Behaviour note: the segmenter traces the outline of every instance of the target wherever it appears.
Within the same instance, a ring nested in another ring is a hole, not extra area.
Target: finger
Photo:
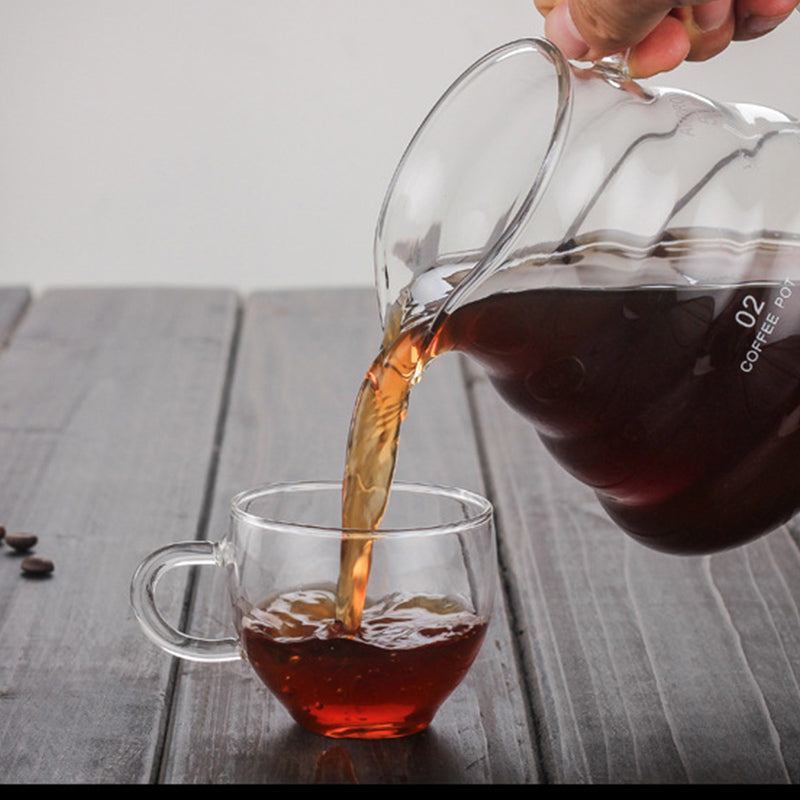
[[[724,27],[733,23],[734,15],[734,4],[732,0],[711,0],[710,2],[702,3],[690,8],[693,25],[702,33],[713,33]]]
[[[630,50],[628,57],[628,68],[632,78],[648,78],[658,73],[670,71],[683,62],[689,54],[692,45],[685,25],[676,16],[668,15],[661,20],[652,31],[637,45]]]
[[[567,2],[565,1],[554,8],[545,18],[545,36],[562,51],[567,59],[581,59],[587,57],[591,47],[577,28],[572,18]]]
[[[640,39],[635,35],[630,40],[614,39],[614,43],[593,47],[588,44],[572,19],[566,0],[557,5],[546,18],[545,31],[547,38],[559,47],[567,58],[574,59],[596,60],[613,53],[628,50],[628,69],[633,77],[642,78],[675,68],[688,56],[692,45],[686,27],[680,20],[664,13]]]
[[[735,12],[734,3],[730,0],[712,0],[712,2],[680,9],[675,15],[682,19],[687,30],[691,44],[690,51],[687,57],[687,61],[705,61],[721,53],[733,40],[735,28]]]
[[[545,27],[546,35],[563,50],[569,59],[586,57],[591,60],[622,51],[643,41],[662,21],[674,6],[674,0],[619,0],[612,2],[605,0],[564,0],[555,5],[546,18]],[[541,0],[541,5],[545,6],[545,0]],[[581,48],[583,52],[575,54]]]
[[[798,5],[800,0],[737,0],[736,7],[736,26],[733,38],[737,40],[748,40],[760,37],[773,30],[786,20]]]

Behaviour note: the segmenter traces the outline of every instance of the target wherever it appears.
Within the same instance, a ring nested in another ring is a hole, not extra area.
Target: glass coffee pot
[[[430,348],[465,352],[481,365],[500,394],[533,425],[553,457],[580,481],[592,487],[611,518],[634,538],[654,548],[675,553],[708,553],[743,543],[782,524],[800,508],[800,124],[780,112],[751,104],[718,103],[683,90],[644,87],[628,78],[624,62],[613,59],[589,66],[572,64],[546,39],[525,39],[501,46],[478,61],[449,88],[416,132],[391,181],[378,221],[375,246],[376,279],[384,327],[421,330]]]

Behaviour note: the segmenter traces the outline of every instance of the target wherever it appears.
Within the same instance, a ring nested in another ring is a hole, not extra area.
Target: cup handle
[[[142,561],[133,576],[130,589],[130,600],[135,614],[145,634],[157,645],[170,654],[190,661],[217,662],[241,660],[238,638],[201,638],[178,630],[165,620],[158,608],[155,599],[155,592],[158,581],[168,571],[179,567],[196,566],[221,566],[218,543],[200,540],[173,543],[154,551]]]

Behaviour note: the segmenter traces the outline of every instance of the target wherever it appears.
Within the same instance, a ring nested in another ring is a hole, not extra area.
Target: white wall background
[[[509,39],[542,33],[542,21],[530,0],[85,0],[0,0],[0,284],[23,283],[39,290],[52,285],[175,283],[230,286],[246,291],[259,288],[372,284],[372,237],[379,206],[397,160],[418,123],[449,82],[481,54]],[[654,82],[687,88],[717,99],[760,102],[800,116],[800,13],[779,30],[755,43],[736,43],[710,63],[686,65]]]

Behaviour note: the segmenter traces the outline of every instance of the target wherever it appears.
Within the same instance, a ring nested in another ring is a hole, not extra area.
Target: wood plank
[[[54,559],[56,571],[47,580],[24,580],[17,557],[5,546],[0,553],[0,776],[7,783],[133,783],[149,781],[164,729],[164,701],[170,678],[170,660],[145,640],[129,608],[128,587],[133,570],[146,553],[167,542],[194,537],[200,519],[215,442],[215,430],[237,316],[237,297],[221,290],[90,290],[49,291],[34,303],[0,362],[0,518],[10,530],[28,530],[39,535],[38,554]]]
[[[14,329],[28,305],[30,298],[30,291],[24,287],[1,287],[0,292],[0,349],[6,346]]]
[[[505,614],[501,599],[485,646],[464,683],[445,703],[430,730],[406,739],[376,742],[329,739],[300,730],[244,664],[210,665],[183,663],[163,778],[165,782],[234,782],[311,783],[316,781],[378,783],[451,782],[525,782],[537,780],[537,766]],[[379,343],[377,308],[371,291],[259,293],[247,302],[222,450],[209,536],[217,539],[225,529],[228,501],[241,488],[275,480],[327,478],[341,479],[347,432],[354,396]],[[398,477],[454,484],[481,491],[483,487],[459,363],[455,357],[435,363],[415,390],[402,438]],[[196,631],[214,632],[214,609],[225,604],[223,577],[214,569],[201,571],[194,625]]]
[[[538,441],[531,426],[502,403],[484,376],[475,371],[473,389],[500,519],[504,557],[526,666],[536,692],[547,781],[557,783],[660,782],[799,782],[800,770],[800,559],[797,548],[785,528],[740,549],[712,556],[681,558],[652,552],[629,539],[609,522],[592,494],[557,466]]]

